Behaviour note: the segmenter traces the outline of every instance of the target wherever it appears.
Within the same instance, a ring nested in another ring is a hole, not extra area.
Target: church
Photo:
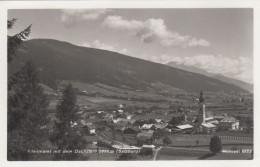
[[[197,125],[197,132],[202,133],[213,133],[215,132],[217,127],[214,124],[207,121],[208,119],[206,117],[206,105],[204,101],[203,92],[202,90],[200,93],[200,95],[198,105],[199,109],[197,119],[198,124]]]

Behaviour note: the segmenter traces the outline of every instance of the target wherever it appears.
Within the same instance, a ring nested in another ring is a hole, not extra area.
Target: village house
[[[203,133],[205,133],[210,134],[215,132],[216,130],[216,125],[215,125],[211,123],[202,123],[200,128],[203,128],[201,129]]]
[[[137,134],[137,145],[141,146],[145,144],[151,145],[153,143],[154,139],[154,131],[150,130],[151,131],[142,132]]]
[[[139,126],[135,126],[136,119],[135,121],[135,119],[131,119],[130,121],[129,119],[129,124],[130,124],[134,127],[139,128]]]
[[[78,125],[76,121],[71,121],[70,124],[71,127],[76,127]]]
[[[192,130],[193,126],[192,126],[188,124],[183,124],[185,125],[181,125],[175,126],[172,128],[172,132],[181,132],[182,133]]]
[[[117,106],[121,109],[125,107],[124,104],[120,104]]]
[[[127,120],[128,119],[132,119],[133,115],[128,115],[130,114],[126,115]]]
[[[155,125],[153,124],[142,124],[144,125],[140,128],[142,131],[143,132],[151,130],[154,130],[155,129]]]
[[[123,131],[127,128],[131,127],[132,128],[137,128],[134,126],[135,120],[130,120],[122,118],[116,118],[118,119],[114,119],[113,122],[115,126],[116,129],[122,131]]]
[[[219,123],[219,127],[223,130],[239,130],[239,120],[236,119],[236,118],[229,116],[225,117],[222,117],[224,118],[220,120]]]
[[[165,129],[168,125],[168,123],[161,123],[159,124],[154,124],[156,130],[157,129]]]
[[[89,134],[91,135],[96,133],[95,126],[91,123],[87,123],[88,131],[89,129]]]
[[[80,133],[84,135],[92,135],[96,133],[95,128],[95,126],[91,123],[86,123],[85,120],[80,120],[80,125],[79,123],[80,127],[79,125],[80,131]]]
[[[162,119],[156,119],[154,120],[158,123],[162,123]]]
[[[115,129],[122,131],[124,131],[128,126],[128,121],[127,121],[124,119],[116,123],[116,125]]]
[[[114,116],[115,115],[107,113],[104,117],[103,119],[107,121],[107,122],[111,122],[113,120]]]
[[[98,111],[95,113],[100,114],[104,114],[106,112],[102,111]]]
[[[138,128],[132,127],[128,127],[124,129],[123,133],[126,134],[137,134],[139,130]]]
[[[123,114],[124,110],[120,109],[118,110],[117,110],[119,114]]]
[[[153,145],[143,145],[141,149],[141,153],[145,155],[149,155],[153,154],[153,153],[155,150],[155,146]]]

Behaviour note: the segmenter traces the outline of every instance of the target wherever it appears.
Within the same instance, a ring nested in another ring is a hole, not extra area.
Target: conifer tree
[[[220,152],[222,149],[222,145],[221,138],[218,136],[213,136],[210,141],[210,147],[209,148],[211,152],[215,154]]]
[[[28,26],[26,29],[25,29],[22,31],[18,33],[13,36],[8,36],[8,63],[12,61],[16,51],[22,44],[24,40],[28,39],[29,36],[31,31],[31,26],[33,25]],[[7,22],[7,26],[8,30],[12,28],[14,24],[17,20],[17,19],[13,18],[15,19],[9,20]]]
[[[56,145],[57,149],[64,151],[65,150],[70,150],[74,151],[76,149],[82,149],[85,143],[84,139],[82,137],[79,132],[79,128],[72,125],[78,119],[76,114],[78,110],[78,106],[76,104],[76,95],[75,90],[72,86],[71,84],[68,84],[63,91],[63,95],[56,108],[57,112],[56,117],[57,115],[58,122],[56,122],[56,129],[52,138],[52,142]],[[82,159],[79,154],[69,153],[62,153],[60,154],[56,154],[55,160],[73,160],[78,159],[76,160]]]
[[[39,84],[38,75],[37,70],[30,60],[20,71],[15,74],[15,83],[13,86],[12,90],[8,92],[8,160],[26,160],[34,158],[30,156],[27,151],[31,149],[37,149],[41,148],[41,141],[43,135],[44,137],[43,130],[40,128],[45,125],[46,125],[47,121],[46,116],[46,108],[49,104],[47,97],[44,93],[42,88]]]

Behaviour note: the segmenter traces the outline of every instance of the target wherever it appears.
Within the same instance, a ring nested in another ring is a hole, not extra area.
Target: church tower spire
[[[200,124],[205,123],[205,114],[206,110],[205,112],[205,106],[203,94],[203,92],[201,89],[199,100],[199,104],[198,102],[199,107],[198,120],[199,125]]]
[[[203,103],[204,102],[203,91],[201,90],[199,99],[199,103]]]

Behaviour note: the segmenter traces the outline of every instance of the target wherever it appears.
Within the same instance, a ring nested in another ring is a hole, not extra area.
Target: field
[[[125,104],[127,107],[134,106],[147,109],[151,111],[155,111],[154,106],[160,111],[167,111],[174,110],[181,107],[185,108],[194,107],[196,108],[198,103],[195,99],[197,99],[199,95],[199,92],[187,92],[183,90],[174,88],[164,84],[160,83],[153,83],[150,87],[145,90],[137,90],[126,87],[115,87],[99,83],[84,83],[76,81],[66,81],[62,80],[59,86],[59,89],[62,90],[64,85],[70,83],[78,90],[77,103],[80,106],[87,106],[90,108],[97,109],[111,107],[121,104]],[[252,102],[252,97],[248,97],[248,101],[243,102],[239,102],[238,99],[241,98],[239,95],[230,95],[223,93],[215,92],[205,92],[205,100],[207,103],[206,110],[210,113],[218,115],[222,114],[226,114],[234,116],[253,117]],[[49,109],[55,109],[57,103],[57,99],[53,99],[49,105]],[[222,101],[225,99],[231,99],[236,101],[231,102],[227,103]],[[61,95],[61,92],[57,92],[57,94]],[[157,116],[162,114],[163,113],[157,114]],[[151,115],[151,117],[157,117],[152,115]],[[170,106],[174,106],[171,109]]]

